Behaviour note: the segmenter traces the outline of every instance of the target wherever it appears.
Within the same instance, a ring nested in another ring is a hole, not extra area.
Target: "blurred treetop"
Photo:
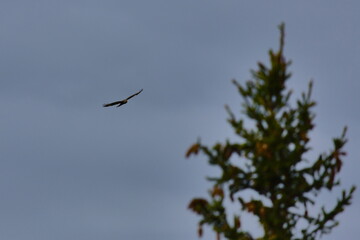
[[[263,236],[257,239],[266,240],[293,240],[297,239],[308,240],[318,239],[321,235],[329,233],[339,222],[334,218],[344,210],[345,206],[350,205],[355,186],[348,190],[344,190],[332,208],[328,209],[320,205],[319,211],[313,212],[319,205],[316,201],[316,196],[324,189],[332,190],[336,186],[341,185],[337,176],[342,166],[342,159],[346,154],[343,149],[346,142],[346,126],[340,137],[333,139],[333,146],[329,152],[321,154],[315,159],[309,161],[305,159],[304,154],[310,150],[309,144],[309,133],[314,127],[314,115],[312,111],[315,104],[311,97],[312,82],[309,83],[308,91],[302,94],[293,107],[289,102],[293,91],[286,89],[286,82],[292,75],[287,71],[291,61],[286,61],[283,54],[284,46],[284,24],[280,24],[280,47],[278,51],[269,50],[270,67],[259,62],[257,71],[251,71],[252,79],[241,85],[237,81],[233,81],[243,99],[243,114],[254,123],[255,128],[245,128],[243,119],[237,118],[230,108],[226,107],[229,117],[228,121],[239,138],[238,142],[233,143],[229,141],[218,143],[211,147],[203,146],[200,141],[191,146],[185,155],[188,157],[193,154],[203,153],[208,159],[208,163],[221,169],[221,176],[208,178],[214,184],[209,193],[209,198],[195,198],[189,203],[189,208],[200,216],[198,235],[202,235],[204,224],[211,226],[219,240],[223,235],[225,239],[247,240],[254,239],[249,232],[242,228],[241,214],[244,210],[256,216],[263,230]],[[238,208],[239,212],[230,216],[224,201],[228,197]],[[252,190],[252,199],[246,199],[244,195],[245,190]]]

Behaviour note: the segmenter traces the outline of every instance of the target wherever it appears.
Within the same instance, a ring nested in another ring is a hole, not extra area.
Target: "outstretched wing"
[[[103,107],[107,107],[116,105],[120,104],[124,104],[123,101],[122,99],[122,101],[118,101],[106,104],[103,104]]]
[[[127,98],[120,101],[118,101],[106,104],[103,104],[103,107],[107,107],[111,106],[118,105],[117,107],[122,106],[120,105],[126,104],[128,100],[135,96],[139,94],[144,90],[142,88],[140,91],[132,95]]]
[[[142,88],[140,91],[128,97],[126,100],[128,100],[135,96],[139,94],[144,90]]]

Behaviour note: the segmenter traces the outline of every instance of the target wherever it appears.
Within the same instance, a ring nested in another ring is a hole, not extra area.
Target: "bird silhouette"
[[[130,99],[135,96],[139,94],[144,90],[142,88],[140,91],[132,95],[127,98],[120,101],[118,101],[106,104],[103,104],[103,107],[107,107],[117,105],[116,107],[119,107],[127,103],[129,99]]]

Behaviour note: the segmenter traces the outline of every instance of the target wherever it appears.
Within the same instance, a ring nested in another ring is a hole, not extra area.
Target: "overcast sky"
[[[249,70],[256,67],[257,60],[267,62],[267,53],[270,48],[277,49],[279,33],[277,27],[283,20],[286,24],[286,38],[285,55],[294,62],[290,70],[293,74],[288,86],[295,90],[295,97],[305,90],[309,80],[314,78],[314,98],[318,103],[316,109],[316,127],[311,136],[314,154],[330,150],[332,137],[339,136],[344,125],[349,126],[347,152],[341,176],[343,189],[359,183],[360,157],[359,65],[360,47],[360,3],[356,1],[319,0],[315,1],[172,0],[85,0],[1,0],[0,6],[0,240],[111,240],[115,239],[148,240],[170,239],[174,240],[197,239],[196,233],[198,217],[186,209],[192,197],[206,196],[209,185],[203,178],[217,172],[207,166],[205,156],[188,160],[184,158],[185,150],[200,137],[208,145],[234,136],[226,121],[227,116],[223,106],[228,103],[235,111],[240,111],[241,99],[231,81],[235,77],[240,83],[250,78]],[[360,213],[359,190],[352,204],[340,217],[340,226],[322,239],[357,239],[360,234],[358,219]],[[123,98],[143,88],[143,92],[121,108],[103,108],[101,104]],[[336,192],[319,197],[319,201],[330,206],[339,195],[341,188]],[[243,223],[255,235],[259,234],[257,222],[249,220]],[[213,234],[207,230],[206,239],[214,239]]]

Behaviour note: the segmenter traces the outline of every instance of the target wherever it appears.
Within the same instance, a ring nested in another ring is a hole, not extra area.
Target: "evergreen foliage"
[[[220,177],[207,178],[214,183],[209,193],[209,198],[194,198],[189,205],[190,209],[201,216],[198,233],[201,237],[204,224],[211,226],[216,233],[219,240],[222,235],[225,239],[238,240],[250,240],[255,238],[241,227],[241,212],[246,211],[258,217],[264,233],[260,240],[293,240],[297,239],[308,240],[318,239],[321,235],[329,233],[339,222],[334,218],[344,210],[345,206],[350,205],[355,186],[348,190],[343,190],[342,194],[333,207],[327,210],[322,205],[315,214],[314,209],[320,205],[316,202],[316,196],[324,189],[332,190],[341,183],[337,176],[342,166],[342,159],[346,154],[343,149],[346,142],[346,126],[340,137],[333,139],[333,146],[329,152],[321,154],[315,159],[307,161],[304,155],[310,150],[309,143],[309,133],[314,127],[314,114],[312,110],[316,103],[311,99],[312,81],[308,89],[292,107],[289,101],[293,91],[286,89],[286,82],[292,75],[287,71],[291,61],[287,61],[283,55],[284,43],[284,24],[279,26],[280,32],[280,49],[276,52],[269,50],[270,64],[269,68],[262,63],[258,63],[258,69],[252,72],[253,79],[248,81],[243,85],[233,81],[243,99],[243,112],[254,124],[255,128],[245,128],[243,119],[238,119],[228,106],[226,107],[229,117],[228,121],[239,138],[239,142],[233,143],[229,141],[218,143],[211,147],[203,146],[200,141],[191,146],[185,155],[188,157],[193,154],[203,153],[208,159],[209,164],[221,168],[221,173]],[[224,201],[228,198],[239,207],[239,214],[230,217]],[[244,190],[252,190],[255,194],[250,200],[244,197]],[[303,224],[298,224],[300,220]]]

